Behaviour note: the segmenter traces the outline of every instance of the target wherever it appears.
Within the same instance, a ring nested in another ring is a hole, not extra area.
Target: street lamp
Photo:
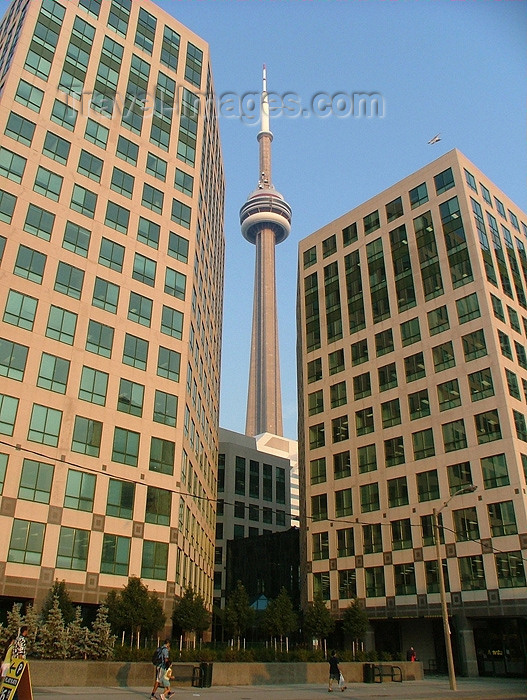
[[[439,515],[455,496],[467,493],[473,493],[477,488],[477,486],[471,485],[466,485],[452,494],[439,510],[433,508],[434,533],[436,548],[441,605],[442,618],[443,622],[444,636],[447,658],[448,672],[450,687],[453,691],[457,690],[457,686],[453,658],[452,645],[447,606],[445,584],[440,548],[439,525]]]

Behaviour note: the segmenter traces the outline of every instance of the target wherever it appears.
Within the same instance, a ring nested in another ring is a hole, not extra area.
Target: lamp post
[[[440,547],[439,519],[439,515],[443,509],[447,506],[454,497],[461,494],[474,492],[478,486],[471,485],[467,485],[453,493],[440,509],[433,509],[434,534],[436,549],[436,556],[437,560],[441,607],[444,635],[446,651],[450,689],[454,691],[457,690],[457,686],[453,658],[451,635],[448,614],[445,584]]]

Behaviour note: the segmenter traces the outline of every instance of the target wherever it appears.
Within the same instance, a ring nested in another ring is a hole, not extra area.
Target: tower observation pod
[[[245,239],[256,246],[254,299],[246,426],[246,435],[254,436],[267,432],[282,436],[282,414],[276,294],[275,245],[287,239],[291,228],[291,208],[284,198],[273,186],[271,175],[271,146],[273,135],[270,130],[269,100],[267,91],[266,68],[264,64],[263,71],[263,86],[260,105],[260,130],[257,136],[259,147],[259,175],[257,189],[251,193],[240,211],[241,232]]]

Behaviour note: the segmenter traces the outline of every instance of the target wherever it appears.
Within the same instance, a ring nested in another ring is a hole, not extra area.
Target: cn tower
[[[270,130],[269,100],[267,91],[266,68],[264,64],[263,69],[263,84],[260,107],[260,130],[257,136],[259,147],[259,175],[257,189],[251,193],[240,211],[241,232],[244,238],[256,246],[254,297],[248,396],[245,434],[255,436],[267,432],[283,436],[276,293],[275,256],[275,246],[288,238],[291,226],[291,208],[284,198],[273,186],[271,172],[271,146],[273,135]]]

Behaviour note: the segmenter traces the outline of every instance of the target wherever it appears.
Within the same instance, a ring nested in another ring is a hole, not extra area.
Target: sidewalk
[[[362,698],[381,698],[411,700],[451,700],[456,697],[465,700],[525,700],[527,696],[527,681],[523,679],[493,678],[457,678],[458,690],[454,692],[449,689],[449,683],[447,677],[435,677],[420,681],[409,681],[402,683],[351,684],[344,692],[335,691],[331,697],[340,697],[354,700]],[[192,700],[197,697],[206,700],[267,700],[271,698],[278,700],[310,700],[328,695],[327,686],[315,685],[282,685],[262,686],[213,687],[209,688],[175,688],[172,700]],[[98,700],[103,697],[115,700],[149,700],[151,688],[63,688],[34,688],[33,693],[35,700],[67,699]]]

